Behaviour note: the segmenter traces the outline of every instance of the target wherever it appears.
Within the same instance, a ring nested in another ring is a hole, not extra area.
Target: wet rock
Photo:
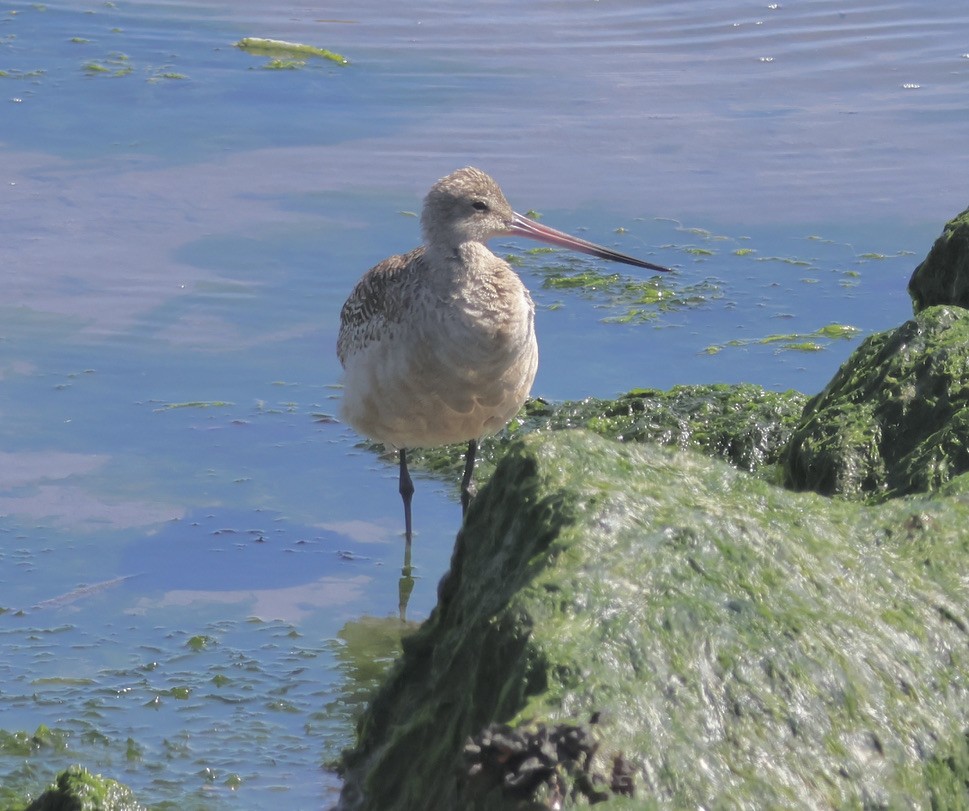
[[[913,307],[916,314],[929,307],[937,305],[952,305],[969,309],[969,208],[946,224],[941,236],[937,239],[926,258],[915,270],[910,280],[908,289],[913,301]]]
[[[725,808],[959,807],[969,801],[969,757],[965,756],[969,714],[969,588],[963,575],[969,548],[969,502],[959,496],[897,499],[873,506],[784,490],[699,453],[601,439],[584,430],[531,435],[511,446],[468,513],[437,606],[428,621],[404,643],[404,654],[360,721],[357,746],[345,755],[342,809],[474,811],[581,806],[607,795],[609,809],[720,807]]]
[[[743,470],[772,478],[781,453],[809,397],[796,391],[774,392],[752,384],[677,385],[669,390],[635,389],[613,400],[595,398],[551,404],[539,399],[530,400],[509,427],[498,435],[484,440],[479,449],[478,481],[485,482],[507,449],[517,438],[526,434],[583,427],[605,437],[625,442],[652,442],[683,449],[691,448],[722,459]],[[414,450],[408,456],[414,466],[445,473],[456,481],[463,470],[464,445],[444,448]]]
[[[92,774],[80,766],[72,766],[57,776],[55,783],[28,806],[26,811],[143,811],[143,806],[139,805],[130,789],[114,780]]]
[[[523,726],[515,728],[505,725],[491,724],[467,741],[463,751],[464,769],[458,778],[458,807],[511,806],[522,804],[526,807],[560,808],[563,801],[575,802],[581,799],[591,804],[608,800],[612,793],[632,795],[633,787],[627,776],[625,761],[619,756],[612,762],[594,763],[598,744],[588,727],[568,724]],[[617,768],[622,776],[617,780]]]
[[[969,470],[969,311],[954,307],[932,307],[894,330],[869,337],[841,368],[825,389],[808,403],[784,454],[785,481],[791,488],[850,498],[871,500],[961,486],[955,479]]]

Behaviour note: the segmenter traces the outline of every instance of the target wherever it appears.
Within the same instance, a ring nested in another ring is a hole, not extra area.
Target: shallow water
[[[677,268],[668,289],[701,295],[688,306],[661,311],[600,291],[545,286],[551,269],[632,273],[579,257],[526,253],[529,244],[497,241],[495,250],[513,255],[537,302],[542,361],[534,393],[553,399],[612,395],[632,387],[722,381],[818,391],[865,334],[895,326],[911,313],[904,285],[946,220],[967,205],[962,166],[969,71],[964,4],[863,3],[605,2],[357,4],[351,15],[309,2],[271,6],[246,2],[0,4],[0,384],[0,637],[0,730],[55,729],[34,742],[0,740],[0,784],[38,790],[56,770],[75,760],[126,781],[144,802],[212,808],[322,807],[334,799],[339,783],[322,765],[351,740],[352,709],[393,649],[403,588],[411,621],[427,617],[460,520],[453,482],[420,476],[416,498],[415,581],[401,580],[400,511],[393,465],[369,452],[337,421],[340,372],[333,350],[340,305],[361,272],[383,257],[417,244],[419,199],[433,179],[470,162],[494,174],[518,210],[538,209],[549,224]],[[313,43],[346,55],[351,65],[312,61],[299,70],[267,70],[268,59],[232,47],[244,35]],[[831,323],[859,329],[849,340],[816,335]]]

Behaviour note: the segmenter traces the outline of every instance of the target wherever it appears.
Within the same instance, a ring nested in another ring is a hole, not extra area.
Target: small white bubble
[[[759,60],[761,62],[772,62],[774,61],[774,57],[760,57]]]
[[[903,89],[919,89],[922,85],[915,83],[904,83],[902,86]]]

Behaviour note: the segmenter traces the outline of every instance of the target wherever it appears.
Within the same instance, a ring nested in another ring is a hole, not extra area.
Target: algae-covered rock
[[[114,780],[92,774],[80,766],[72,766],[57,776],[55,783],[27,807],[26,811],[143,811],[143,807],[139,805],[130,789]]]
[[[946,224],[941,236],[937,239],[926,258],[914,271],[908,287],[916,314],[929,307],[937,305],[953,305],[969,309],[969,208]]]
[[[969,728],[969,588],[963,575],[969,543],[969,504],[960,498],[898,499],[875,507],[784,490],[693,452],[607,441],[582,430],[530,435],[512,446],[468,513],[434,611],[423,627],[405,642],[403,656],[359,723],[358,745],[344,757],[345,783],[340,809],[491,809],[569,807],[608,798],[608,808],[889,808],[966,807],[969,769],[965,731]]]
[[[635,389],[613,400],[594,398],[550,404],[542,400],[530,400],[510,426],[498,435],[485,439],[479,449],[478,479],[484,482],[512,442],[524,434],[578,427],[586,428],[602,436],[626,442],[654,442],[684,449],[691,448],[722,459],[747,472],[760,472],[768,478],[774,478],[771,468],[779,462],[780,455],[799,419],[808,397],[796,391],[774,392],[752,384],[678,385],[669,390]],[[414,466],[448,473],[455,481],[463,468],[464,445],[419,450],[409,452],[409,459]]]
[[[826,495],[873,499],[936,490],[969,469],[969,311],[953,307],[936,307],[925,310],[895,330],[868,337],[822,392],[808,403],[783,458],[787,482],[795,490],[811,489]]]

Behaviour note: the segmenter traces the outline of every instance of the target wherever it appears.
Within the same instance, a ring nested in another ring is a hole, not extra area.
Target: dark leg
[[[466,463],[461,488],[461,493],[462,515],[466,515],[467,510],[472,499],[476,494],[476,488],[473,481],[473,476],[477,446],[477,439],[470,440],[466,454]]]
[[[407,468],[406,455],[405,449],[400,449],[399,454],[400,465],[399,480],[399,492],[402,498],[404,507],[405,527],[405,538],[406,546],[410,547],[412,539],[412,529],[411,506],[412,497],[415,489]]]
[[[411,545],[405,544],[403,564],[399,581],[399,614],[401,622],[406,621],[406,611],[415,583],[411,561]]]

